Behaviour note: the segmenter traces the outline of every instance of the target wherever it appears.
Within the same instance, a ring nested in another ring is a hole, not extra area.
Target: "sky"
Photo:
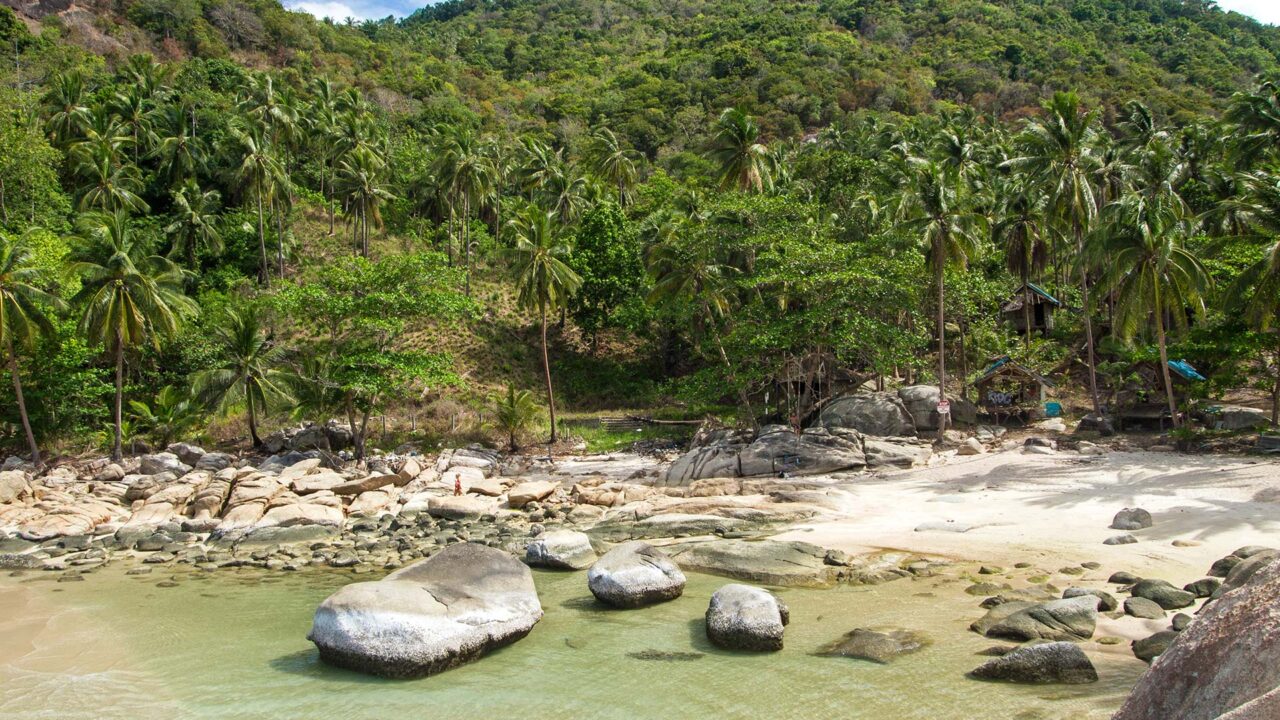
[[[430,0],[284,0],[284,4],[292,9],[305,11],[319,18],[328,17],[338,21],[351,17],[359,20],[384,18],[389,15],[402,17],[425,5],[430,4]],[[1280,24],[1280,0],[1217,0],[1219,7],[1249,15],[1265,23]]]

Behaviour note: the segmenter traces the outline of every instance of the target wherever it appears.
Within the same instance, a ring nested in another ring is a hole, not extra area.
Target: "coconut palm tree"
[[[362,256],[369,257],[369,229],[371,221],[376,228],[381,226],[381,206],[383,201],[393,199],[393,195],[385,189],[384,180],[385,161],[368,147],[360,146],[351,151],[339,164],[336,182],[339,192],[346,197],[347,206],[352,215],[353,238]]]
[[[88,245],[72,267],[81,277],[81,289],[74,300],[83,310],[80,323],[81,331],[90,342],[101,344],[112,354],[115,364],[114,437],[112,457],[118,461],[121,456],[121,432],[125,352],[148,342],[158,346],[160,338],[174,334],[184,318],[199,310],[194,302],[182,294],[183,270],[165,258],[146,254],[146,244],[133,238],[127,213],[119,211],[112,214],[95,214],[81,217],[80,233]]]
[[[1131,194],[1109,207],[1094,250],[1099,258],[1098,266],[1104,268],[1102,275],[1103,286],[1114,300],[1113,332],[1122,339],[1130,339],[1153,317],[1166,396],[1174,427],[1180,425],[1168,362],[1166,318],[1179,328],[1186,327],[1188,308],[1202,316],[1204,308],[1203,297],[1208,284],[1208,275],[1198,259],[1182,244],[1189,228],[1189,216],[1182,201],[1167,184],[1162,190]]]
[[[1027,184],[1024,178],[1017,178],[1006,187],[1001,195],[1001,218],[993,227],[993,235],[996,241],[1003,244],[1006,268],[1020,279],[1023,297],[1024,335],[1025,348],[1029,351],[1032,337],[1030,284],[1033,276],[1043,272],[1048,260],[1048,246],[1045,240],[1043,224],[1045,204],[1043,196]]]
[[[1280,425],[1280,177],[1259,173],[1239,176],[1246,191],[1240,198],[1232,201],[1245,225],[1250,239],[1263,239],[1270,242],[1259,259],[1250,264],[1236,279],[1226,293],[1226,305],[1229,312],[1238,313],[1257,331],[1276,333],[1276,344],[1274,348],[1276,368],[1272,391],[1272,425]]]
[[[638,179],[637,164],[641,157],[639,153],[623,144],[613,131],[607,128],[600,128],[593,134],[590,149],[590,156],[593,171],[604,181],[617,188],[619,207],[625,207],[631,189]]]
[[[1090,298],[1090,266],[1084,261],[1085,239],[1092,230],[1097,217],[1098,208],[1091,178],[1099,163],[1095,148],[1098,141],[1098,111],[1084,109],[1078,95],[1058,91],[1045,105],[1045,116],[1028,124],[1019,138],[1022,154],[1007,161],[1002,165],[1024,171],[1038,178],[1049,199],[1049,216],[1066,236],[1074,240],[1083,304],[1090,391],[1094,412],[1101,414],[1101,403],[1098,391],[1095,347]]]
[[[56,75],[51,80],[49,89],[43,100],[44,111],[46,118],[45,129],[51,141],[57,146],[65,147],[78,137],[89,121],[89,110],[87,106],[85,80],[83,74],[74,70]]]
[[[219,365],[196,373],[192,379],[195,396],[201,401],[224,410],[243,401],[246,407],[249,435],[254,449],[262,445],[257,428],[258,413],[266,413],[271,406],[290,401],[289,376],[282,367],[286,350],[285,346],[276,342],[264,326],[256,310],[250,309],[244,311],[228,310],[213,331],[213,341],[223,359]]]
[[[196,269],[199,251],[203,249],[216,254],[222,251],[222,241],[216,225],[220,196],[216,190],[203,191],[192,181],[173,193],[173,222],[164,228],[165,233],[173,239],[169,257],[180,255],[185,258],[188,268],[192,270]]]
[[[238,144],[239,163],[235,173],[242,191],[256,203],[257,227],[260,250],[260,268],[259,281],[264,285],[269,284],[269,268],[265,240],[265,211],[275,197],[276,191],[285,173],[274,151],[269,145],[262,125],[238,118],[231,126],[232,137]]]
[[[196,425],[199,415],[189,396],[172,386],[164,386],[149,403],[138,400],[129,401],[130,415],[129,420],[134,428],[144,429],[152,435],[153,439],[159,447],[167,447],[173,439],[179,438]]]
[[[40,270],[34,266],[32,253],[25,242],[0,234],[0,345],[6,353],[18,411],[31,455],[32,464],[38,469],[43,466],[25,401],[18,360],[18,348],[31,348],[39,337],[53,337],[54,329],[46,312],[63,306],[62,300],[41,289],[42,279]]]
[[[926,262],[933,275],[936,294],[936,326],[937,330],[939,403],[946,402],[945,297],[945,271],[948,266],[964,267],[978,251],[977,229],[983,224],[983,218],[964,209],[962,196],[957,188],[962,184],[954,170],[949,171],[937,163],[917,159],[912,162],[912,179],[900,207],[907,227],[916,232],[925,251]],[[938,431],[941,438],[949,417],[942,415]]]
[[[722,112],[714,126],[715,134],[709,154],[710,159],[719,166],[719,181],[721,189],[736,189],[746,191],[762,192],[772,185],[772,163],[769,148],[760,141],[760,129],[757,123],[741,109],[729,108]]]
[[[510,450],[514,451],[518,449],[517,437],[533,420],[539,409],[532,392],[525,390],[516,391],[514,386],[509,384],[505,395],[496,397],[491,400],[492,408],[495,418],[495,425],[508,436]]]
[[[554,443],[558,439],[555,415],[555,406],[547,343],[547,316],[565,305],[582,284],[582,280],[565,262],[570,248],[560,242],[556,230],[554,213],[548,213],[536,207],[531,207],[513,221],[514,247],[510,252],[518,290],[518,302],[526,310],[536,311],[539,317],[542,354],[551,430],[550,442]]]
[[[437,159],[437,177],[444,183],[454,211],[460,209],[461,226],[460,241],[464,251],[466,273],[465,292],[470,295],[472,252],[469,230],[472,209],[491,193],[495,180],[496,170],[483,144],[469,128],[457,128],[443,136]]]
[[[106,212],[125,211],[146,213],[150,207],[140,195],[143,185],[140,172],[135,165],[118,165],[103,146],[94,146],[90,153],[80,152],[75,153],[75,170],[84,180],[79,192],[77,207],[80,211],[100,210]]]
[[[162,111],[161,129],[151,156],[157,161],[157,174],[170,189],[178,188],[188,181],[193,180],[205,169],[207,156],[204,143],[198,136],[190,133],[187,121],[187,110],[177,105],[168,105]]]

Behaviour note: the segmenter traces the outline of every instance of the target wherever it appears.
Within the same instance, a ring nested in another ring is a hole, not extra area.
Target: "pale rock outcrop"
[[[308,639],[315,643],[323,661],[340,667],[390,677],[418,677],[435,674],[477,658],[491,650],[524,638],[543,615],[529,568],[507,553],[471,542],[448,546],[430,558],[398,570],[380,581],[350,584],[329,597],[318,607]]]
[[[532,566],[558,569],[579,570],[589,567],[598,559],[587,534],[568,530],[560,530],[545,533],[533,539],[526,547],[525,562]]]
[[[513,508],[522,508],[529,503],[546,499],[559,488],[559,483],[548,481],[530,481],[517,484],[507,491],[508,505]]]
[[[13,502],[32,493],[27,473],[20,470],[10,470],[8,471],[0,471],[0,504]]]

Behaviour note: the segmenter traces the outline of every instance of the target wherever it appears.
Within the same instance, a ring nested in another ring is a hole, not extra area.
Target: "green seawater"
[[[683,598],[643,610],[609,611],[592,601],[582,573],[537,572],[535,577],[546,615],[529,636],[478,661],[431,678],[411,681],[382,680],[322,665],[306,636],[315,606],[338,586],[376,576],[333,572],[274,574],[253,570],[211,572],[162,570],[143,576],[127,576],[115,566],[91,574],[82,582],[55,582],[48,572],[0,578],[0,612],[6,613],[0,660],[0,717],[14,720],[271,718],[275,720],[503,719],[792,718],[1083,720],[1110,718],[1144,667],[1123,653],[1092,653],[1102,679],[1094,685],[1026,687],[966,680],[964,673],[987,659],[974,653],[995,643],[965,629],[981,612],[974,600],[939,578],[903,580],[875,587],[778,590],[792,611],[783,651],[768,655],[718,651],[705,640],[703,617],[710,595],[727,579],[692,574]],[[887,665],[814,655],[815,649],[856,627],[893,626],[925,631],[934,645]]]

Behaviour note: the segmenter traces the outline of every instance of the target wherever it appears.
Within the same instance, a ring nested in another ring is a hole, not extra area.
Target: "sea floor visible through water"
[[[546,616],[525,639],[473,663],[430,678],[407,681],[383,680],[325,666],[306,637],[315,605],[342,584],[374,577],[321,571],[281,575],[253,569],[207,573],[174,569],[133,577],[113,565],[75,582],[56,582],[52,573],[29,573],[0,578],[0,716],[12,720],[193,719],[354,720],[396,718],[618,718],[857,718],[871,720],[1002,718],[1021,720],[1109,718],[1144,667],[1120,654],[1095,654],[1101,682],[1080,686],[1021,686],[970,681],[963,674],[987,659],[975,653],[995,643],[966,630],[981,613],[976,601],[944,578],[906,579],[878,586],[777,590],[792,610],[783,651],[769,654],[726,653],[705,639],[703,617],[710,595],[728,580],[693,573],[680,599],[641,610],[617,611],[598,606],[586,588],[585,573],[534,573]],[[817,649],[855,627],[902,627],[931,635],[932,646],[887,665],[814,654]]]

